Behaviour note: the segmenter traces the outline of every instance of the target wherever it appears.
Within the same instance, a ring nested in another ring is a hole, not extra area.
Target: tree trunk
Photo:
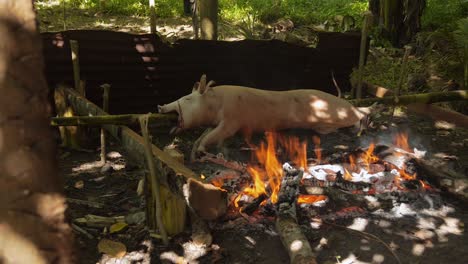
[[[200,15],[201,38],[207,40],[217,40],[217,24],[218,16],[217,18],[218,8],[218,0],[199,0],[200,5],[199,9]]]
[[[400,47],[410,42],[413,37],[421,28],[421,17],[426,4],[426,0],[369,0],[369,9],[373,14],[375,18],[375,23],[378,24],[381,30],[381,34],[390,41],[395,46]]]
[[[58,176],[55,159],[55,145],[49,124],[50,108],[48,101],[48,91],[43,73],[43,63],[41,41],[37,30],[36,17],[31,0],[18,0],[14,1],[0,1],[0,160],[0,263],[73,263],[70,225],[65,223],[64,214],[66,208],[65,199],[62,193],[63,185]]]

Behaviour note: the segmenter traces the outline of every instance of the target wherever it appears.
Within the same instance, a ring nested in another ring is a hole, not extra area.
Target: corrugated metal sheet
[[[73,39],[79,42],[79,55],[82,79],[87,81],[87,97],[96,104],[101,105],[101,91],[98,87],[104,83],[111,83],[110,113],[143,113],[156,110],[156,105],[170,102],[188,93],[203,73],[218,84],[234,84],[272,90],[317,89],[336,94],[331,78],[330,70],[334,71],[337,80],[343,90],[349,90],[349,75],[358,62],[360,38],[359,34],[323,33],[319,34],[319,43],[317,49],[301,47],[275,40],[270,41],[248,40],[234,42],[193,40],[181,40],[173,45],[164,44],[156,35],[136,35],[119,32],[85,30],[87,31],[67,31],[56,33],[42,33],[44,55],[46,66],[46,77],[51,87],[59,83],[73,84],[73,77],[69,41]]]

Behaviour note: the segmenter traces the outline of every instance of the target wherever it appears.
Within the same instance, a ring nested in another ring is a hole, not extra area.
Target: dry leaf
[[[75,188],[78,189],[82,189],[84,187],[84,183],[81,179],[80,181],[77,181],[74,185]]]
[[[114,233],[121,231],[128,226],[128,224],[124,222],[120,222],[113,224],[110,228],[110,232],[111,234]]]
[[[116,258],[120,258],[126,255],[126,247],[124,244],[106,239],[102,239],[98,244],[98,250],[100,253],[104,253]]]

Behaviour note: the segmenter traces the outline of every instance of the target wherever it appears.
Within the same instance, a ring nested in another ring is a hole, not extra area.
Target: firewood
[[[210,153],[206,153],[198,160],[201,162],[210,162],[216,164],[221,165],[229,169],[235,170],[245,174],[246,171],[246,165],[239,162],[226,160],[225,158],[220,155],[215,155]]]
[[[454,197],[459,199],[465,202],[468,202],[468,179],[464,176],[440,166],[433,165],[424,160],[414,158],[409,162],[413,162],[417,168],[422,178],[425,179],[431,184]]]
[[[288,172],[285,173],[281,185],[278,201],[278,213],[276,223],[276,229],[280,236],[281,240],[289,255],[290,259],[290,263],[304,263],[313,264],[317,263],[315,257],[308,240],[302,232],[299,225],[298,225],[296,213],[296,201],[299,190],[299,185],[304,171],[300,171],[295,174]]]
[[[263,194],[253,200],[252,202],[244,205],[243,206],[240,211],[241,212],[249,215],[253,213],[259,206],[264,200],[268,198],[265,194]]]

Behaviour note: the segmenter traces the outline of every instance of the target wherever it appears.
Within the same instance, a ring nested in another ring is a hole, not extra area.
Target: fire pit
[[[248,139],[246,150],[250,151],[251,161],[243,162],[221,156],[208,154],[200,159],[197,166],[217,164],[218,169],[209,180],[214,185],[229,192],[229,212],[211,228],[221,229],[236,226],[240,229],[258,225],[271,226],[275,225],[274,229],[279,235],[289,254],[291,261],[302,256],[304,247],[314,255],[325,247],[321,241],[318,247],[311,249],[309,235],[305,236],[301,230],[321,230],[341,228],[359,232],[364,240],[373,240],[393,256],[392,262],[399,263],[400,259],[395,251],[398,247],[377,237],[365,232],[363,226],[389,219],[405,219],[412,216],[416,219],[427,213],[447,215],[450,210],[442,200],[440,186],[433,186],[421,167],[426,155],[425,151],[412,146],[406,132],[393,133],[391,142],[372,141],[364,147],[349,149],[337,147],[334,151],[322,147],[320,136],[301,137],[268,132],[258,144],[251,143]],[[302,243],[299,252],[291,246],[298,241]],[[291,228],[291,222],[297,226]]]

